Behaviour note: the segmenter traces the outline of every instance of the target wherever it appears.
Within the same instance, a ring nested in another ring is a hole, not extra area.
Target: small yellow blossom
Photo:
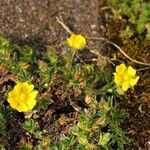
[[[81,35],[72,34],[68,39],[67,37],[67,44],[72,48],[76,50],[83,49],[85,47],[86,43],[86,39]]]
[[[122,65],[118,65],[116,68],[116,72],[114,74],[114,80],[117,86],[122,88],[122,89],[124,92],[128,90],[128,88],[132,88],[138,81],[139,80],[139,76],[136,76],[136,70],[131,67],[132,66],[126,67],[126,65],[124,64],[120,64]]]
[[[17,83],[13,89],[13,90],[8,93],[8,98],[7,100],[10,104],[10,106],[20,112],[26,112],[30,110],[32,110],[36,103],[36,99],[35,99],[38,92],[39,91],[34,90],[34,86],[33,84],[29,84],[26,82],[22,83]]]

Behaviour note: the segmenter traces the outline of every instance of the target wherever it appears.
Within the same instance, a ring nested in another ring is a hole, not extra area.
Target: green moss
[[[127,20],[129,24],[129,25],[124,28],[121,32],[122,37],[123,36],[127,36],[138,35],[144,34],[147,39],[150,40],[150,26],[149,22],[150,14],[150,2],[146,2],[143,0],[108,0],[108,4],[112,6],[113,8],[114,18],[117,19],[121,18],[121,17]]]

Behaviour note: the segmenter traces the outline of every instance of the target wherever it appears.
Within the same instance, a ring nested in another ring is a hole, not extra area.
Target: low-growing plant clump
[[[149,40],[150,38],[150,26],[149,22],[150,14],[150,2],[142,0],[131,0],[133,1],[127,0],[108,0],[108,6],[109,4],[112,8],[112,11],[114,15],[114,19],[124,19],[128,25],[125,25],[125,26],[124,30],[120,31],[121,36],[125,37],[129,37],[143,35]]]
[[[81,50],[84,54],[84,49],[86,49],[86,39],[80,35],[73,34],[70,38],[67,39],[67,43],[70,48],[68,48],[66,44],[64,51],[68,52],[60,55],[55,47],[47,47],[47,51],[36,51],[29,47],[20,47],[11,43],[6,39],[1,37],[0,40],[0,83],[1,89],[0,93],[1,97],[0,110],[0,137],[1,149],[11,149],[8,141],[14,141],[13,143],[14,149],[27,150],[33,149],[38,150],[48,149],[51,150],[87,150],[118,149],[123,150],[125,145],[130,141],[120,127],[121,124],[126,115],[126,111],[118,109],[117,105],[122,96],[129,88],[133,88],[139,78],[136,74],[136,70],[123,64],[117,66],[114,75],[109,71],[100,67],[96,63],[76,62],[75,59]],[[60,133],[55,133],[49,126],[56,123],[55,128],[60,128]],[[15,128],[10,129],[16,131],[12,133],[19,134],[17,141],[15,135],[12,136],[8,129],[10,126]],[[15,125],[16,123],[17,131]]]

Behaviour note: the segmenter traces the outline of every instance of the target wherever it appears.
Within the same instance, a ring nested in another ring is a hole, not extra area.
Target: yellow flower
[[[138,82],[139,78],[139,76],[136,76],[136,70],[134,69],[130,66],[127,68],[125,64],[122,64],[116,67],[116,72],[114,74],[114,80],[117,86],[122,88],[122,89],[124,92],[128,90],[128,88],[133,88],[134,85]]]
[[[26,112],[30,110],[32,110],[36,103],[36,100],[35,99],[38,92],[39,91],[34,90],[34,86],[33,84],[29,84],[26,82],[22,83],[17,83],[13,89],[13,90],[8,93],[8,97],[7,101],[9,102],[11,107],[19,111],[20,112]]]
[[[85,47],[86,43],[86,39],[81,35],[72,34],[68,39],[67,37],[67,44],[72,48],[76,50],[83,49]]]

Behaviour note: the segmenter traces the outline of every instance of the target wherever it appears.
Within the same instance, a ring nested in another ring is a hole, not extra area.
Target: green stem
[[[71,57],[71,63],[73,63],[74,56],[76,51],[74,49]]]

